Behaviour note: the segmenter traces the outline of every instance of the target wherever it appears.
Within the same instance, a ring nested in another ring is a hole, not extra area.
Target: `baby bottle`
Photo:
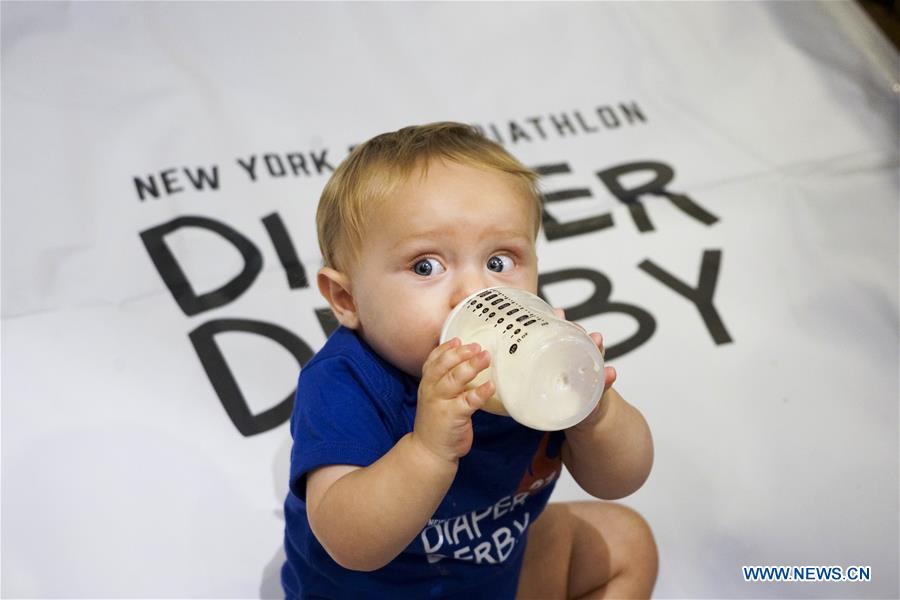
[[[496,392],[483,409],[498,414],[507,414],[527,427],[547,431],[565,429],[583,420],[597,406],[603,391],[605,378],[603,357],[593,340],[579,326],[557,317],[550,306],[536,295],[515,288],[495,287],[475,292],[457,305],[448,316],[441,333],[440,343],[458,336],[463,344],[476,342],[491,353],[491,364],[470,383],[471,388],[490,380],[494,382]]]

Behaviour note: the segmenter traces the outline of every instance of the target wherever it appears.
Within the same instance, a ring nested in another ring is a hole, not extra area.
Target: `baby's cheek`
[[[416,368],[421,372],[421,367],[435,348],[439,345],[439,331],[429,335],[421,336],[414,344],[410,344],[409,350],[411,360],[416,364]]]

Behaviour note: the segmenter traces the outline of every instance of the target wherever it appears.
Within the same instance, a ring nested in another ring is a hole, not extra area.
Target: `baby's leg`
[[[518,598],[560,599],[567,598],[649,598],[657,575],[658,557],[651,529],[638,513],[622,505],[609,502],[591,501],[550,504],[530,528],[517,594]]]

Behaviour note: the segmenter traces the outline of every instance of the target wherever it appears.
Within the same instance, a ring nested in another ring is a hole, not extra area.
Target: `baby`
[[[340,326],[300,374],[291,426],[293,437],[282,580],[288,598],[480,598],[649,597],[655,581],[658,555],[650,528],[637,513],[617,503],[595,501],[547,504],[563,464],[586,493],[601,499],[622,498],[638,489],[649,474],[653,453],[651,436],[643,416],[611,387],[617,373],[607,366],[605,391],[596,409],[582,422],[564,431],[547,433],[526,428],[509,418],[480,410],[495,393],[491,381],[473,388],[467,385],[492,362],[489,352],[455,338],[439,345],[440,330],[451,309],[475,290],[505,285],[536,293],[538,277],[535,243],[542,217],[536,175],[499,146],[462,123],[434,123],[380,135],[355,148],[327,183],[318,206],[317,227],[324,264],[316,279]],[[590,334],[603,352],[601,335]]]

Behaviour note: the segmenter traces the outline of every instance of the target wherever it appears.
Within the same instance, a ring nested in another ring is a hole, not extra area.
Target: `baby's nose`
[[[484,288],[490,287],[490,283],[481,275],[470,274],[460,278],[451,295],[450,300],[450,306],[454,307],[472,294]]]

